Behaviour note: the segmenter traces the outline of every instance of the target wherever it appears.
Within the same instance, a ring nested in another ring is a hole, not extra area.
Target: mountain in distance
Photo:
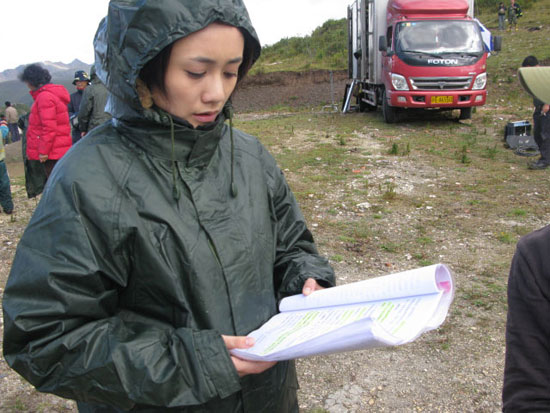
[[[0,106],[2,106],[4,101],[10,100],[13,103],[20,103],[31,107],[33,100],[26,85],[17,78],[27,64],[12,69],[8,69],[0,72]],[[68,90],[70,94],[76,90],[72,84],[75,70],[85,70],[89,72],[91,64],[75,59],[71,63],[67,64],[60,62],[53,62],[47,61],[38,63],[47,69],[52,76],[52,83],[63,84]]]
[[[84,70],[89,71],[91,65],[83,62],[75,58],[71,63],[67,64],[60,62],[53,62],[47,61],[38,63],[47,69],[52,75],[68,71],[74,73],[74,71],[79,70]],[[5,81],[18,80],[18,76],[29,63],[28,64],[20,65],[13,69],[8,69],[0,72],[0,83]]]

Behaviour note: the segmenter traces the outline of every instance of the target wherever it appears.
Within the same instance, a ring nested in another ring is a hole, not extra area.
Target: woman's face
[[[37,89],[37,88],[32,85],[28,82],[24,82],[30,91],[33,91]]]
[[[173,45],[165,76],[165,95],[159,90],[153,90],[152,94],[155,104],[169,113],[186,120],[194,127],[207,124],[214,121],[233,91],[236,85],[239,67],[243,59],[244,37],[236,27],[214,23],[203,29],[177,41]]]

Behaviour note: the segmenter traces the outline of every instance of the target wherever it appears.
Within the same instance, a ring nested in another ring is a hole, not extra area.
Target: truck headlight
[[[397,74],[392,73],[391,75],[391,79],[393,87],[397,90],[409,90],[409,88],[406,80],[404,76]]]
[[[487,82],[487,77],[486,73],[482,73],[477,76],[474,82],[472,89],[475,90],[485,89]]]

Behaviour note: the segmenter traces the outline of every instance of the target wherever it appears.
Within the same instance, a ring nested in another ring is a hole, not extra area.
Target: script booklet
[[[394,346],[412,342],[424,332],[438,328],[445,319],[454,296],[454,283],[449,269],[443,263],[388,275],[317,291],[307,296],[301,294],[285,298],[281,302],[279,306],[280,313],[274,316],[258,329],[247,335],[255,338],[255,344],[251,349],[231,349],[231,354],[243,359],[263,361],[278,361],[316,355],[386,346]]]

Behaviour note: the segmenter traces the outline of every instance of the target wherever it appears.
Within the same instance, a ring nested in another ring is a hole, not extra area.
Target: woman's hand
[[[39,154],[39,161],[42,163],[46,162],[48,159],[48,155],[45,155]]]
[[[321,290],[325,288],[324,287],[320,286],[315,279],[311,278],[308,278],[305,282],[303,287],[302,294],[306,296],[310,295],[313,292],[317,290]]]
[[[274,366],[276,362],[255,361],[245,360],[239,358],[231,355],[231,359],[238,374],[241,377],[251,374],[258,374]],[[221,335],[228,350],[235,349],[246,349],[252,347],[254,344],[254,340],[252,337],[238,336],[229,336]]]

